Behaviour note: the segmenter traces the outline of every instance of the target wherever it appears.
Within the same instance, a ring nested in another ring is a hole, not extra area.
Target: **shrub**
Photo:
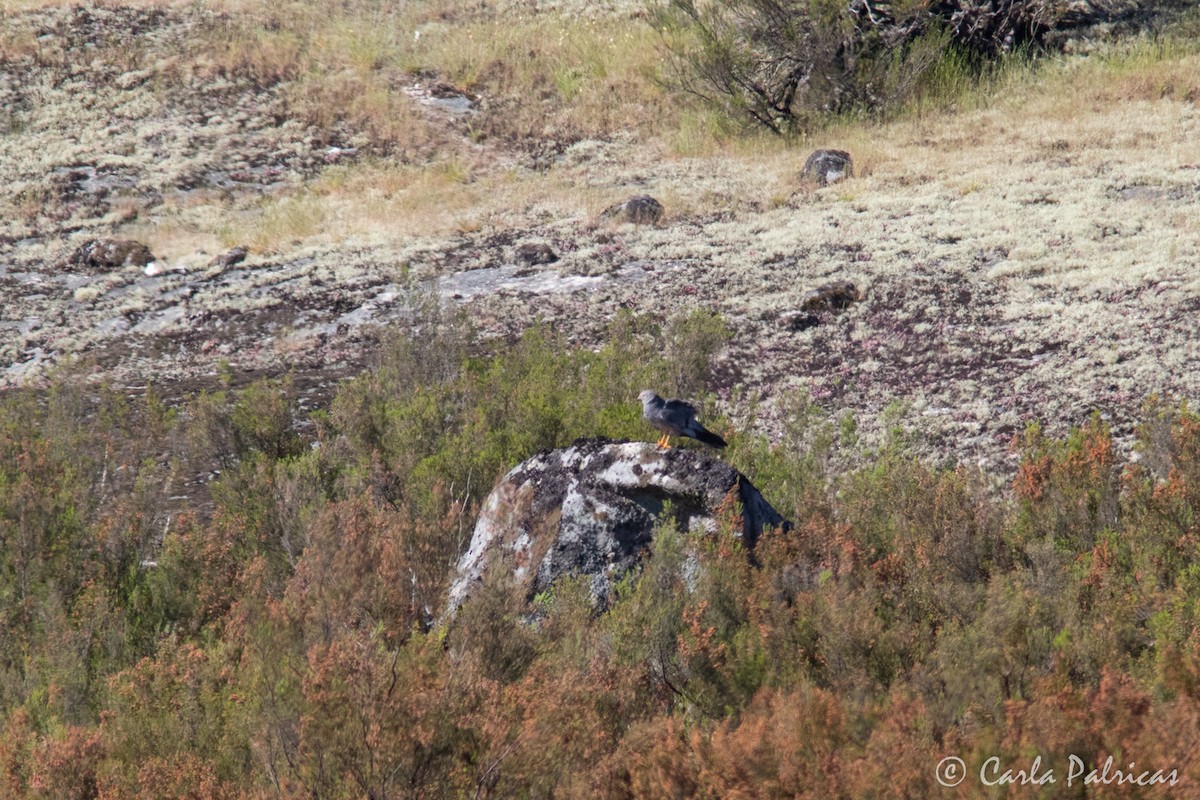
[[[711,359],[729,337],[721,318],[701,312],[669,322],[666,334],[646,327],[646,321],[623,316],[614,321],[609,343],[597,351],[573,350],[554,331],[536,326],[499,352],[483,352],[463,323],[430,310],[422,338],[397,342],[385,355],[381,368],[352,381],[339,392],[330,415],[330,444],[337,458],[350,465],[342,477],[341,490],[350,494],[367,485],[385,501],[439,517],[448,510],[434,502],[433,489],[439,486],[443,500],[469,505],[482,500],[500,474],[539,450],[566,445],[582,435],[637,439],[648,434],[636,396],[645,387],[671,387],[676,380],[696,392],[708,381]],[[663,350],[678,356],[677,360],[663,358]]]
[[[724,320],[717,314],[698,309],[688,314],[676,317],[668,323],[665,339],[667,361],[672,365],[674,389],[677,396],[692,397],[703,390],[711,372],[712,360],[727,344],[732,334]]]
[[[448,317],[393,345],[377,369],[339,388],[332,411],[299,425],[285,384],[208,394],[174,416],[152,397],[17,392],[0,406],[0,797],[595,797],[930,796],[933,767],[943,755],[960,754],[974,772],[990,754],[1016,765],[1033,751],[1060,765],[1069,753],[1100,766],[1108,755],[1197,780],[1200,689],[1200,516],[1200,422],[1186,407],[1148,406],[1135,460],[1127,464],[1099,418],[1060,438],[1027,430],[1015,483],[1005,493],[968,468],[938,469],[919,462],[895,436],[877,454],[858,450],[852,420],[827,424],[813,405],[798,401],[776,444],[743,430],[724,452],[791,513],[794,529],[766,532],[747,554],[723,515],[718,536],[682,534],[667,522],[603,611],[595,610],[586,579],[559,581],[529,604],[496,573],[450,625],[437,624],[454,561],[466,546],[474,509],[499,473],[537,447],[561,445],[580,434],[646,436],[635,394],[645,386],[702,388],[725,335],[720,320],[702,312],[675,320],[619,318],[607,348],[574,351],[548,329],[485,345]],[[222,475],[183,503],[169,493],[183,463],[219,468]]]
[[[1049,536],[1062,548],[1075,552],[1091,550],[1101,532],[1119,525],[1121,510],[1119,502],[1120,476],[1115,464],[1111,434],[1107,425],[1096,414],[1086,425],[1072,431],[1065,442],[1047,439],[1036,424],[1031,426],[1017,445],[1023,456],[1014,479],[1014,490],[1020,504],[1021,514],[1015,533],[1020,541]]]
[[[979,67],[1003,53],[1039,46],[1064,17],[1064,4],[1053,0],[1012,0],[984,3],[973,0],[897,0],[890,2],[868,0],[720,0],[708,3],[691,0],[669,0],[653,8],[652,21],[662,36],[674,80],[686,91],[741,113],[778,134],[805,127],[814,114],[891,108],[916,92],[932,69],[948,59],[959,65],[965,60]]]

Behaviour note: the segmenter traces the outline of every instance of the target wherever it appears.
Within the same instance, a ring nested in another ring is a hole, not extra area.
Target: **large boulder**
[[[457,576],[450,589],[449,608],[452,614],[482,582],[486,570],[498,569],[511,574],[531,599],[563,575],[582,575],[590,578],[593,597],[604,603],[614,582],[641,558],[667,502],[680,530],[716,532],[722,511],[740,511],[742,525],[738,533],[751,548],[764,528],[787,525],[745,476],[723,462],[698,451],[675,448],[663,450],[650,443],[581,438],[567,448],[541,452],[510,471],[488,497],[476,525],[469,549],[459,561]]]

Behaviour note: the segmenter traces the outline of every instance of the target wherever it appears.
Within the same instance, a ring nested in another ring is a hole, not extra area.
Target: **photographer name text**
[[[1135,762],[1123,767],[1117,765],[1111,755],[1100,765],[1089,769],[1085,761],[1076,755],[1070,753],[1065,776],[1066,785],[1133,785],[1145,787],[1156,785],[1175,786],[1179,781],[1177,769],[1139,769]],[[993,756],[984,761],[979,770],[979,782],[985,786],[1056,784],[1060,780],[1053,767],[1044,764],[1039,754],[1026,769],[1004,765],[999,757]],[[948,787],[958,786],[965,778],[967,773],[964,761],[956,756],[949,756],[938,763],[936,771],[937,782]]]

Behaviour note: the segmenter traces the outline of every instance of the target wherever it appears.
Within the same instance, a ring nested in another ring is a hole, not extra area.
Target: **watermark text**
[[[1065,770],[1058,771],[1039,755],[1027,764],[1014,765],[1004,764],[998,756],[989,757],[980,766],[977,777],[982,786],[1031,785],[1054,784],[1064,780],[1068,787],[1079,785],[1133,785],[1143,787],[1156,785],[1175,786],[1179,781],[1177,768],[1148,769],[1131,762],[1123,766],[1117,765],[1111,755],[1101,764],[1090,767],[1085,760],[1074,754],[1069,754]],[[965,761],[955,756],[949,756],[938,762],[935,772],[937,781],[945,787],[956,787],[969,776]]]

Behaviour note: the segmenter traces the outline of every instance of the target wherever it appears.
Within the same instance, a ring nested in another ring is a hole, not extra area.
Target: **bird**
[[[726,447],[725,440],[707,429],[695,419],[696,409],[691,404],[677,399],[665,400],[652,390],[646,389],[639,394],[638,399],[643,403],[643,417],[654,427],[663,432],[657,443],[660,448],[666,449],[670,447],[670,436],[690,437],[718,449]]]

